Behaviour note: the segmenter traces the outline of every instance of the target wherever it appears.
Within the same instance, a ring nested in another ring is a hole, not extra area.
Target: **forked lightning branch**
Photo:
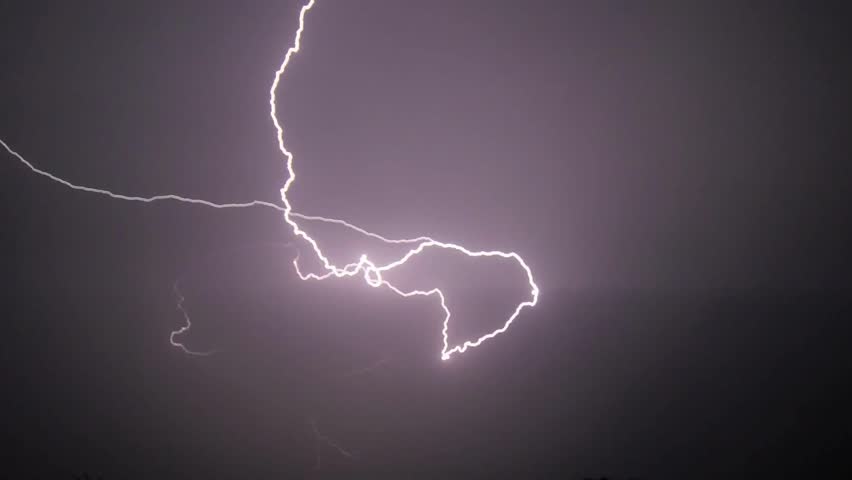
[[[299,256],[293,262],[297,275],[303,280],[323,280],[332,277],[340,278],[360,276],[367,285],[376,288],[386,288],[402,297],[421,296],[433,296],[437,298],[443,311],[441,358],[445,360],[457,353],[461,353],[505,332],[525,308],[535,306],[539,297],[539,291],[530,269],[521,256],[514,252],[490,251],[474,251],[457,244],[442,242],[425,236],[407,239],[390,239],[339,219],[300,214],[294,211],[287,195],[296,179],[293,154],[286,148],[284,130],[277,117],[277,94],[282,79],[294,55],[300,50],[306,15],[315,4],[315,0],[311,0],[299,11],[299,24],[292,45],[288,49],[280,66],[276,72],[269,93],[269,113],[276,132],[278,147],[286,160],[287,177],[281,190],[281,204],[259,201],[222,204],[170,194],[147,197],[124,195],[101,189],[77,185],[38,168],[0,139],[0,143],[9,153],[32,171],[73,189],[105,195],[117,199],[147,203],[166,200],[197,204],[219,209],[232,208],[264,207],[279,210],[295,235],[308,245],[323,267],[319,273],[305,273],[299,268]],[[530,291],[529,299],[518,304],[510,316],[496,329],[477,338],[454,345],[449,345],[448,334],[452,314],[447,306],[444,292],[437,288],[426,290],[402,290],[385,279],[386,273],[404,264],[414,257],[430,249],[442,249],[456,251],[470,257],[498,257],[516,262],[526,275]],[[406,244],[412,246],[408,251],[395,260],[387,263],[377,264],[365,253],[343,266],[334,265],[323,252],[318,241],[301,228],[295,219],[329,223],[339,225],[388,244]],[[194,354],[174,339],[177,334],[185,332],[189,327],[189,318],[183,311],[188,324],[170,335],[172,344]],[[178,305],[182,307],[183,299],[181,295]]]

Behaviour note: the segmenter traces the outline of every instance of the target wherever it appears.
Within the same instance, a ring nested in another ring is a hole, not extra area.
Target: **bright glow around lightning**
[[[402,297],[421,296],[437,296],[444,313],[442,328],[442,340],[441,358],[446,360],[456,353],[460,354],[506,331],[524,308],[536,305],[539,297],[539,289],[534,280],[531,270],[519,254],[513,252],[491,251],[472,251],[460,245],[438,241],[427,236],[408,239],[390,239],[342,220],[318,216],[305,215],[294,211],[287,195],[296,178],[294,167],[294,155],[285,147],[284,130],[277,117],[277,98],[276,93],[283,75],[295,53],[299,52],[306,14],[315,5],[315,0],[311,0],[300,9],[299,24],[292,46],[288,49],[280,66],[276,72],[269,93],[270,116],[276,131],[278,148],[285,157],[288,176],[280,192],[283,206],[269,202],[257,201],[223,204],[169,194],[150,197],[129,196],[101,189],[77,185],[38,168],[29,162],[0,139],[0,143],[9,153],[34,172],[73,189],[105,195],[117,199],[148,203],[158,201],[173,201],[202,205],[218,209],[258,207],[273,208],[283,213],[284,220],[292,229],[294,234],[309,244],[313,252],[322,264],[323,273],[303,273],[299,267],[299,256],[293,262],[296,272],[302,280],[322,280],[332,277],[340,278],[361,275],[368,286],[376,288],[385,287]],[[448,336],[451,313],[446,304],[444,292],[437,288],[426,290],[402,290],[384,279],[384,274],[403,264],[428,249],[440,249],[456,251],[470,257],[497,257],[515,261],[525,273],[530,290],[530,299],[517,305],[513,312],[500,327],[474,340],[469,340],[457,345],[449,345]],[[387,244],[407,244],[414,245],[406,253],[396,260],[383,264],[376,264],[364,253],[356,260],[342,267],[332,264],[320,247],[317,241],[305,232],[294,219],[322,222],[339,225]],[[191,325],[189,317],[183,307],[183,298],[175,284],[175,293],[178,299],[178,309],[183,313],[186,325],[171,333],[170,340],[172,344],[190,354],[205,355],[209,353],[192,351],[175,341],[175,337],[187,331]]]
[[[177,304],[176,308],[180,311],[185,321],[185,325],[171,333],[169,339],[171,344],[176,347],[179,348],[189,355],[206,356],[213,354],[215,351],[202,352],[190,350],[182,343],[176,341],[175,337],[179,336],[189,330],[192,324],[189,314],[184,306],[185,298],[181,292],[178,285],[178,280],[173,285],[173,291],[177,299]]]
[[[279,148],[286,158],[287,171],[289,175],[281,191],[285,220],[292,228],[295,234],[309,243],[325,269],[325,274],[303,274],[298,267],[298,257],[293,262],[298,274],[303,280],[312,279],[321,280],[331,276],[340,277],[353,276],[363,272],[364,281],[371,287],[387,287],[397,294],[407,297],[416,295],[427,296],[434,295],[438,297],[445,315],[442,328],[443,344],[441,355],[442,359],[449,359],[453,353],[463,353],[469,348],[478,346],[487,340],[505,332],[524,307],[533,306],[538,302],[539,290],[534,281],[531,270],[521,257],[515,252],[487,251],[471,251],[459,245],[442,242],[426,237],[408,240],[382,240],[391,243],[419,243],[399,259],[384,265],[376,265],[364,254],[357,261],[341,268],[332,264],[324,254],[315,240],[299,227],[292,217],[292,207],[287,197],[287,193],[295,180],[294,156],[286,147],[284,141],[284,131],[277,118],[276,93],[280,81],[293,55],[300,51],[305,15],[314,5],[316,0],[311,0],[300,10],[299,23],[293,46],[289,48],[270,88],[270,116],[276,129]],[[451,347],[448,342],[448,331],[451,313],[446,304],[444,293],[439,289],[402,291],[384,279],[382,274],[403,264],[428,248],[450,249],[461,252],[470,257],[499,257],[515,260],[526,273],[530,288],[530,300],[518,304],[514,311],[501,327],[472,341],[468,341]],[[358,230],[362,229],[342,221],[345,226]],[[321,221],[335,221],[321,217],[314,218]]]

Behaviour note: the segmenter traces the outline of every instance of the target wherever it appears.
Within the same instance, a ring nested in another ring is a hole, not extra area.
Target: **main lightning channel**
[[[281,198],[284,205],[284,218],[295,234],[310,244],[326,273],[321,275],[313,274],[303,274],[299,268],[297,256],[293,263],[300,278],[304,280],[312,279],[320,280],[333,276],[338,278],[352,276],[362,272],[365,282],[372,287],[385,286],[399,295],[406,297],[419,295],[426,296],[434,295],[438,297],[445,314],[442,331],[443,345],[441,356],[445,361],[454,353],[462,353],[506,331],[524,307],[536,306],[539,295],[539,289],[534,280],[530,268],[516,252],[486,251],[471,251],[457,244],[441,242],[428,237],[413,239],[420,243],[404,255],[398,260],[379,266],[370,261],[364,253],[357,262],[349,264],[341,268],[331,263],[321,250],[317,242],[292,219],[294,215],[287,194],[296,177],[294,166],[294,155],[286,148],[284,140],[284,130],[277,117],[277,101],[276,92],[282,77],[293,55],[299,52],[307,12],[316,4],[315,0],[310,0],[301,9],[299,15],[299,24],[293,44],[287,51],[282,63],[277,71],[269,92],[270,116],[276,130],[279,149],[286,158],[288,177],[281,191]],[[382,274],[405,263],[411,258],[430,247],[459,251],[470,257],[499,257],[515,260],[526,273],[530,289],[531,299],[517,305],[514,311],[501,327],[472,341],[466,341],[451,348],[448,343],[448,332],[451,313],[446,304],[445,294],[439,289],[403,291],[382,278]],[[361,233],[378,238],[380,236],[367,231]],[[334,221],[316,216],[315,219],[323,221]],[[344,225],[360,230],[359,228],[341,221]]]

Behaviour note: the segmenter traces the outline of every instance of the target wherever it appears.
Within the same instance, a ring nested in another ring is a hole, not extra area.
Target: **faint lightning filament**
[[[176,308],[180,311],[185,321],[184,326],[171,332],[169,339],[172,346],[179,348],[187,354],[199,356],[207,356],[217,352],[211,351],[204,352],[191,350],[182,343],[174,339],[189,330],[192,325],[190,317],[184,305],[185,298],[179,288],[178,281],[173,284],[173,291],[177,300]]]

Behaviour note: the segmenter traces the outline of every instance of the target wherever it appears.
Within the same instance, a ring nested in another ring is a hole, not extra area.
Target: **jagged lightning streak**
[[[172,346],[179,348],[184,352],[190,355],[201,356],[209,356],[217,351],[208,351],[204,352],[191,350],[182,343],[175,340],[175,337],[184,333],[190,329],[192,324],[189,314],[184,306],[185,298],[179,288],[179,281],[176,280],[173,285],[173,291],[177,300],[176,308],[180,311],[186,323],[178,329],[171,332],[169,339]]]
[[[366,283],[373,288],[384,286],[402,297],[436,295],[445,314],[442,329],[443,344],[440,358],[447,360],[455,353],[462,353],[506,331],[524,308],[536,305],[539,297],[539,289],[535,282],[530,268],[517,253],[497,251],[473,251],[457,244],[441,242],[426,236],[408,239],[390,239],[339,219],[301,214],[293,211],[287,194],[295,179],[294,156],[285,146],[283,128],[277,119],[277,101],[276,92],[282,77],[293,55],[300,51],[305,15],[315,5],[315,0],[311,0],[299,11],[299,25],[296,32],[293,46],[288,49],[269,90],[270,117],[276,130],[279,150],[286,157],[287,179],[280,191],[283,207],[273,203],[258,200],[240,203],[218,203],[171,194],[148,197],[133,196],[115,193],[108,190],[77,185],[38,168],[29,162],[0,139],[0,143],[13,156],[32,171],[75,190],[100,194],[116,199],[148,203],[160,201],[173,201],[201,205],[219,209],[232,208],[266,207],[283,212],[285,221],[292,229],[295,235],[306,241],[322,264],[325,274],[303,274],[299,267],[299,255],[292,262],[298,275],[302,280],[322,280],[333,276],[339,278],[352,276],[362,273]],[[451,313],[446,304],[445,294],[439,289],[402,291],[384,279],[382,274],[403,264],[428,248],[437,248],[458,251],[470,257],[499,257],[516,261],[526,274],[530,290],[530,299],[517,305],[511,316],[497,329],[474,340],[450,347],[448,340],[448,332]],[[357,262],[350,263],[341,268],[331,263],[314,239],[305,232],[293,218],[339,225],[388,244],[418,244],[397,260],[383,265],[377,265],[368,259],[366,254],[361,255]],[[191,323],[184,310],[187,325],[171,333],[170,342],[190,353],[181,345],[175,344],[174,336],[186,331]],[[182,300],[178,302],[182,311]]]
[[[312,279],[321,280],[331,276],[340,277],[353,276],[362,271],[366,283],[373,287],[385,286],[401,296],[434,295],[438,296],[445,315],[442,331],[443,345],[441,355],[444,360],[449,359],[453,353],[460,353],[506,331],[523,308],[536,305],[539,295],[539,290],[533,278],[530,268],[517,253],[496,251],[471,251],[459,245],[442,242],[426,237],[415,239],[394,241],[382,240],[394,243],[419,243],[416,247],[410,250],[398,260],[384,265],[378,266],[369,260],[366,254],[361,255],[360,259],[341,268],[333,265],[320,249],[316,241],[305,232],[292,218],[292,209],[287,194],[296,177],[293,165],[294,156],[285,146],[283,128],[277,118],[276,92],[281,78],[293,55],[300,50],[305,17],[307,13],[315,4],[315,0],[311,0],[300,9],[299,24],[293,46],[288,49],[270,88],[270,116],[276,129],[279,149],[286,158],[288,177],[281,191],[281,196],[284,206],[284,218],[296,235],[308,242],[325,269],[326,274],[303,274],[298,267],[298,256],[293,262],[298,274],[303,280]],[[402,291],[382,278],[382,274],[405,263],[414,256],[431,247],[455,250],[471,257],[500,257],[514,260],[525,270],[531,291],[531,299],[519,304],[511,315],[501,327],[472,341],[466,341],[451,348],[448,343],[448,330],[451,313],[447,307],[444,293],[439,289]],[[368,235],[377,236],[346,222],[318,217],[313,218],[317,220],[339,223]]]
[[[316,458],[315,463],[315,469],[320,469],[322,466],[322,445],[323,443],[334,449],[343,456],[352,460],[356,460],[358,455],[345,449],[327,436],[321,434],[316,424],[315,420],[312,418],[307,421],[311,427],[315,442],[315,454]]]

